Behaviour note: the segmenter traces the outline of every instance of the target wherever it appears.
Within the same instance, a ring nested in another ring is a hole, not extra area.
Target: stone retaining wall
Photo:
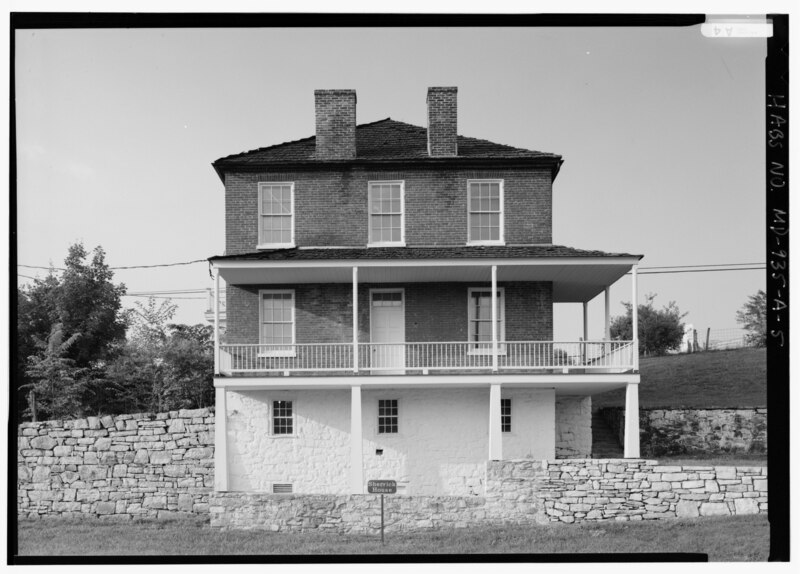
[[[641,455],[647,457],[701,453],[710,454],[735,453],[767,453],[767,408],[709,408],[705,409],[640,409],[640,441]],[[601,415],[618,435],[621,445],[624,440],[624,407],[607,407],[600,409]]]
[[[486,496],[468,497],[386,495],[385,522],[387,532],[463,527],[479,524],[539,524],[549,522],[576,523],[586,521],[633,521],[767,513],[767,469],[762,467],[705,467],[659,466],[656,461],[576,459],[559,461],[491,461],[486,466]],[[380,523],[380,497],[375,495],[294,495],[228,493],[213,493],[210,505],[211,525],[225,529],[251,529],[276,531],[297,531],[314,530],[335,532],[378,533]]]
[[[18,514],[25,517],[90,515],[128,519],[135,517],[159,518],[208,513],[208,499],[214,483],[214,408],[153,414],[149,413],[21,424],[18,437]]]
[[[591,520],[642,520],[684,517],[736,515],[767,513],[767,467],[687,466],[660,466],[657,461],[613,459],[576,459],[565,461],[494,461],[487,464],[487,495],[513,502],[518,497],[524,500],[539,499],[548,521],[570,523]]]
[[[228,492],[212,494],[210,509],[211,526],[226,529],[268,530],[276,532],[317,530],[338,533],[355,533],[378,534],[380,530],[380,495],[294,495],[252,494]],[[385,495],[385,532],[460,528],[482,524],[510,523],[514,517],[504,517],[484,497],[430,496],[413,496]]]

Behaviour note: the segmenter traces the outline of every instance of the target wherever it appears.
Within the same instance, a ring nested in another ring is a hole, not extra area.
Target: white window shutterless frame
[[[391,246],[405,246],[404,189],[404,181],[370,181],[368,185],[368,247]]]
[[[261,346],[258,355],[262,357],[293,357],[297,354],[294,347],[295,341],[295,290],[259,290],[259,342]]]
[[[259,182],[258,187],[258,249],[263,249],[285,247],[293,247],[295,243],[294,232],[294,182]]]
[[[497,180],[468,180],[467,185],[468,232],[467,245],[501,245],[505,244],[504,237],[504,182],[501,178]]]
[[[491,288],[468,288],[468,328],[469,354],[492,354]],[[505,341],[505,299],[503,287],[497,287],[497,321],[498,325],[497,332],[499,342]],[[499,354],[506,354],[505,344],[499,344],[498,349]]]

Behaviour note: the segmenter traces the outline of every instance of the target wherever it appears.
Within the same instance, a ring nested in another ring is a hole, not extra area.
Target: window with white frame
[[[404,241],[404,182],[399,181],[391,182],[370,182],[368,194],[369,214],[369,245],[402,245]]]
[[[506,433],[511,433],[511,399],[501,399],[501,432]]]
[[[274,400],[272,407],[272,434],[277,436],[282,435],[293,435],[295,427],[294,418],[293,401],[289,400]]]
[[[279,183],[267,183],[263,182],[258,184],[259,202],[259,227],[258,248],[285,246],[290,246],[294,244],[294,184],[289,182]]]
[[[468,244],[502,244],[504,239],[503,218],[503,180],[470,180],[468,184]]]
[[[394,434],[398,433],[398,399],[382,399],[378,401],[378,434]]]
[[[491,309],[492,297],[491,288],[469,288],[468,293],[468,321],[468,336],[470,343],[474,343],[471,347],[471,352],[485,352],[490,353],[492,349],[492,313]],[[497,331],[498,341],[505,341],[505,333],[504,288],[497,288]],[[501,346],[499,351],[504,352]]]
[[[260,340],[261,348],[259,354],[263,356],[293,356],[295,332],[294,290],[261,290],[260,295]]]

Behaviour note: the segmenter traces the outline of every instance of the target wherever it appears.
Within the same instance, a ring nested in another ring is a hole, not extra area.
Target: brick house
[[[226,343],[215,342],[216,434],[216,490],[227,491],[362,494],[369,479],[395,479],[402,494],[482,495],[487,459],[591,457],[591,394],[626,387],[628,412],[638,412],[638,341],[610,341],[608,287],[630,272],[635,300],[638,256],[552,245],[552,185],[563,161],[558,155],[515,148],[457,135],[457,88],[429,88],[427,97],[428,129],[388,119],[356,126],[356,93],[352,90],[315,91],[316,136],[220,158],[213,165],[225,187],[226,254],[210,258],[218,291],[221,277],[226,283]],[[581,341],[553,342],[553,304],[584,303],[584,336]],[[605,294],[605,339],[588,342],[587,302]],[[638,457],[638,416],[627,416],[625,457]]]

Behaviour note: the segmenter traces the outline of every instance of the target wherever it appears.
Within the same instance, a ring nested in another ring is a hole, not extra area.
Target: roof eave
[[[551,167],[556,173],[563,161],[560,156],[543,157],[461,157],[439,158],[381,158],[377,159],[361,158],[342,160],[304,160],[265,162],[237,162],[233,161],[222,163],[218,161],[211,164],[224,182],[224,173],[235,171],[253,172],[268,169],[323,169],[332,166],[345,167],[365,165],[373,166],[378,165],[385,166],[410,165],[448,167],[460,167],[464,166],[477,167],[483,166],[500,167],[506,166],[519,167]]]

